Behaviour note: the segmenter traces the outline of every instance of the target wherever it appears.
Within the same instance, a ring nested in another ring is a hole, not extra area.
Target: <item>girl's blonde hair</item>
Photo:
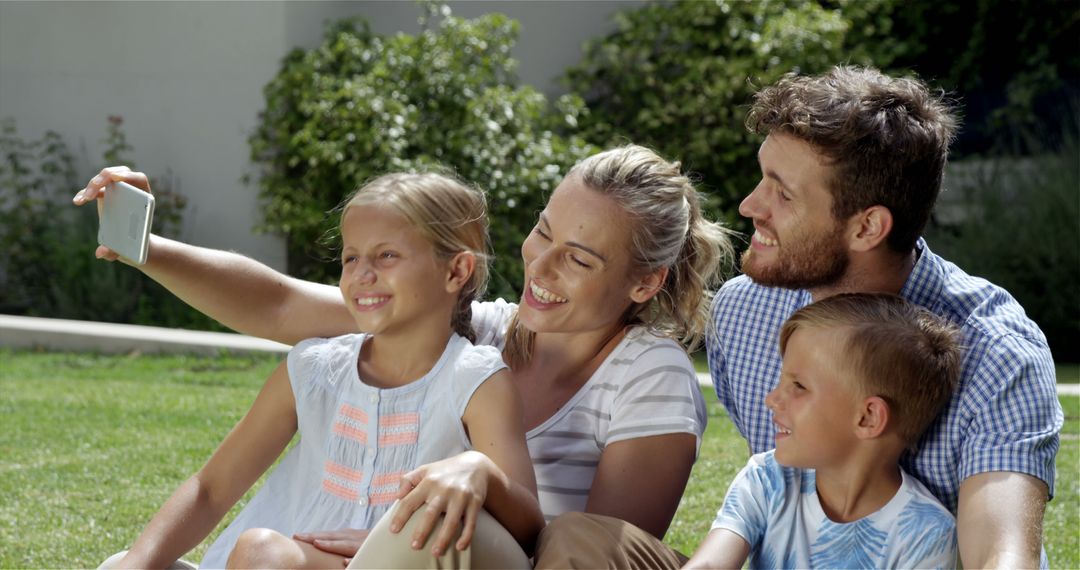
[[[720,224],[705,219],[701,212],[701,197],[691,180],[682,172],[679,162],[669,162],[648,148],[636,145],[628,145],[605,151],[587,158],[573,167],[566,178],[577,176],[587,187],[612,198],[631,218],[631,239],[634,247],[633,260],[635,272],[648,273],[667,267],[669,271],[661,291],[648,302],[632,305],[623,318],[626,325],[642,325],[654,332],[678,340],[691,351],[699,347],[708,322],[713,288],[719,283],[721,270],[734,259],[733,232]],[[533,333],[522,326],[515,316],[507,335],[507,357],[511,365],[527,363],[531,355]]]
[[[484,192],[445,175],[432,173],[394,173],[381,176],[365,184],[350,197],[342,211],[342,220],[349,208],[355,205],[377,204],[391,206],[430,242],[438,259],[448,261],[461,252],[471,252],[476,258],[476,264],[472,274],[459,294],[457,305],[451,320],[452,330],[473,342],[477,339],[471,323],[472,316],[471,303],[483,294],[488,280],[489,242],[486,203]]]

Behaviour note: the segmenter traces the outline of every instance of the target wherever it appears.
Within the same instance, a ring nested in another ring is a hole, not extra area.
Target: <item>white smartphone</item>
[[[151,194],[124,182],[115,182],[106,186],[99,223],[98,242],[116,252],[122,257],[138,265],[144,264],[147,257],[155,200]]]

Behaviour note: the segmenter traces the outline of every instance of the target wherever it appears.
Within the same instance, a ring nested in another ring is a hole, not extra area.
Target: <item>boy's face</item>
[[[790,135],[772,132],[760,147],[758,157],[763,179],[739,206],[739,213],[753,221],[755,231],[741,261],[741,270],[757,283],[772,287],[807,289],[834,284],[844,275],[849,263],[844,221],[835,219],[831,210],[833,200],[826,184],[832,174],[832,168],[810,144]]]
[[[852,387],[859,385],[846,369],[843,348],[846,332],[834,329],[823,329],[805,326],[798,329],[789,337],[783,360],[780,382],[766,397],[766,405],[772,411],[776,437],[776,460],[785,466],[819,469],[843,465],[858,441],[856,434],[862,397]]]

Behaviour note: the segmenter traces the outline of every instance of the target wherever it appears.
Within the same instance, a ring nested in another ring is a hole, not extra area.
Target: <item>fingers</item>
[[[479,513],[483,507],[483,502],[473,497],[465,511],[464,521],[461,535],[455,546],[458,551],[463,551],[469,546],[474,535],[476,525]]]
[[[427,500],[422,491],[416,489],[422,477],[421,470],[418,469],[403,476],[399,488],[399,498],[398,505],[395,509],[390,528],[391,533],[397,533],[401,530],[414,514]]]
[[[439,496],[430,497],[426,507],[422,512],[417,514],[420,518],[420,522],[415,525],[411,539],[411,547],[415,550],[422,549],[428,537],[434,529],[444,511],[443,504],[444,499]]]
[[[99,259],[103,259],[109,261],[115,261],[119,258],[119,254],[107,247],[102,245],[101,245],[96,248],[95,253],[95,257]]]
[[[359,549],[360,544],[353,540],[326,540],[316,539],[310,543],[320,550],[331,553],[340,555],[346,557],[353,557]]]
[[[82,205],[100,197],[106,185],[116,181],[123,181],[143,190],[151,192],[148,178],[144,173],[131,171],[127,166],[114,166],[103,169],[87,183],[86,187],[80,190],[73,198],[73,204]]]
[[[445,517],[440,528],[432,549],[432,552],[435,557],[441,556],[447,549],[457,536],[460,531],[462,526],[461,522],[465,509],[465,505],[463,501],[452,501],[445,510]]]
[[[396,499],[402,499],[412,491],[419,483],[423,478],[423,477],[419,469],[406,474],[401,478]]]
[[[294,534],[293,539],[302,542],[308,543],[320,550],[346,557],[353,557],[369,534],[369,530],[353,529],[343,529],[331,531],[318,531]]]

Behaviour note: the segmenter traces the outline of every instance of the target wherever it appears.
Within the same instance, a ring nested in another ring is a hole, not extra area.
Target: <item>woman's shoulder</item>
[[[672,339],[651,332],[641,327],[632,328],[608,358],[606,365],[597,370],[592,382],[600,382],[619,392],[657,389],[661,386],[683,392],[689,387],[696,386],[696,374],[692,362],[683,347]]]
[[[613,362],[617,360],[621,362],[641,364],[651,363],[660,366],[675,366],[693,370],[692,361],[683,346],[673,339],[657,334],[641,326],[631,328],[627,333],[625,338],[616,348],[611,358]]]

